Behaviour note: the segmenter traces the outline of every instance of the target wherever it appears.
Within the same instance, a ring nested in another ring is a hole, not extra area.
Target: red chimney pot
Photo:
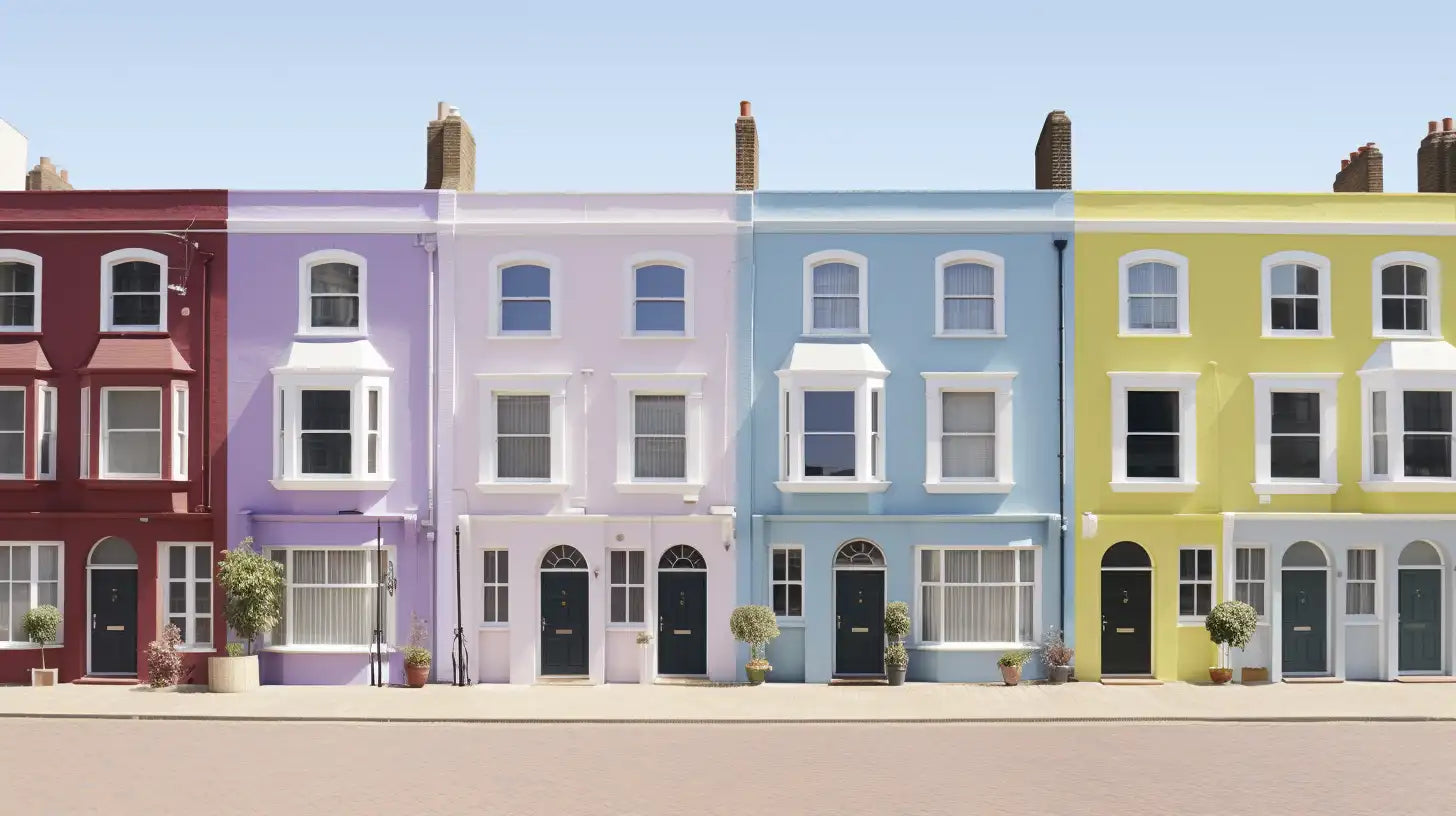
[[[1349,159],[1341,159],[1341,169],[1342,171],[1348,168],[1350,161]]]
[[[1451,131],[1456,128],[1453,128],[1453,117],[1446,117],[1443,121],[1443,131]]]
[[[1433,120],[1428,122],[1428,133],[1434,133],[1438,131],[1439,123]]]
[[[751,102],[744,100],[740,102],[740,117],[747,117],[751,116]]]
[[[1354,161],[1358,158],[1359,154],[1358,152],[1350,152],[1349,157],[1350,161]]]

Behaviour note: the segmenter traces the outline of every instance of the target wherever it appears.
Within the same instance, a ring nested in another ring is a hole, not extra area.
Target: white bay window
[[[390,461],[390,409],[388,368],[364,339],[343,343],[294,343],[288,365],[274,369],[274,401],[273,424],[275,435],[273,487],[282,490],[385,490],[392,484]]]
[[[478,488],[490,492],[557,492],[566,489],[566,390],[570,374],[528,374],[524,375],[477,375],[481,408],[481,437]]]
[[[918,550],[918,613],[916,621],[918,642],[925,644],[967,644],[986,645],[1027,644],[1033,642],[1040,625],[1037,598],[1037,549],[1028,547],[998,547],[994,548],[922,548]]]
[[[778,488],[784,492],[881,492],[889,486],[886,477],[884,410],[884,385],[888,372],[868,344],[796,344],[785,367],[778,371],[780,422],[783,441]]]
[[[163,392],[161,388],[110,387],[101,389],[101,430],[100,463],[102,477],[120,479],[162,479]]]
[[[378,551],[372,546],[350,548],[280,548],[268,550],[270,558],[285,567],[283,619],[270,636],[270,646],[348,650],[366,650],[371,647],[378,603],[384,594],[383,618],[386,633],[394,632],[394,597],[379,591],[378,581],[389,572],[393,551],[389,546]]]
[[[1364,465],[1362,469],[1362,487],[1369,491],[1456,492],[1456,463],[1453,459],[1453,435],[1456,431],[1453,395],[1456,391],[1456,349],[1442,341],[1418,341],[1385,341],[1360,370]]]

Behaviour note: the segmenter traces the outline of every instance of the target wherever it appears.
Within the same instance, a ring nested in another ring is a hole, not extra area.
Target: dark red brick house
[[[47,650],[47,666],[59,667],[62,683],[85,678],[147,680],[145,649],[168,621],[182,629],[190,682],[205,682],[206,658],[225,644],[225,627],[213,579],[217,557],[225,548],[226,231],[227,199],[225,191],[35,191],[0,193],[0,683],[28,682],[28,669],[41,665],[39,650],[27,644],[19,621],[30,607],[50,602],[63,614],[62,643]]]

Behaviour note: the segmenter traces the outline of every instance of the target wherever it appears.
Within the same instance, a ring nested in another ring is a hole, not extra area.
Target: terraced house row
[[[743,678],[746,651],[728,635],[727,616],[740,603],[771,606],[784,634],[769,647],[775,682],[883,675],[884,603],[909,602],[912,681],[992,681],[1000,653],[1065,629],[1079,676],[1202,680],[1215,656],[1201,619],[1220,599],[1246,600],[1260,613],[1258,637],[1236,660],[1275,678],[1383,679],[1456,673],[1456,472],[1452,459],[1456,369],[1443,276],[1456,266],[1456,126],[1434,123],[1415,151],[1420,193],[1384,194],[1384,155],[1370,144],[1345,159],[1330,194],[1072,193],[1070,120],[1049,114],[1034,148],[1035,189],[1017,192],[760,192],[757,126],[745,102],[735,123],[735,190],[700,194],[522,194],[475,192],[475,139],[458,111],[443,105],[427,129],[425,190],[391,192],[79,191],[47,160],[0,195],[0,681],[17,681],[40,659],[17,625],[32,605],[55,603],[66,617],[58,657],[65,682],[147,675],[139,654],[167,622],[180,627],[194,682],[228,639],[212,577],[219,554],[246,541],[286,567],[285,619],[262,646],[265,683],[365,683],[377,619],[385,625],[391,676],[416,619],[431,633],[437,678],[449,679],[455,627],[462,628],[477,683],[632,682],[656,677]]]

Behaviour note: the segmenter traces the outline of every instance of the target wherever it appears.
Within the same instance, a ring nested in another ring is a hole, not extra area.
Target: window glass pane
[[[624,586],[613,586],[610,592],[610,621],[616,623],[626,622],[627,603],[626,590]]]
[[[483,583],[496,583],[496,571],[497,551],[485,551],[483,559]]]
[[[1007,550],[1005,551],[985,551],[981,552],[980,564],[981,568],[981,581],[989,583],[1016,582],[1016,552]]]
[[[638,301],[635,305],[635,330],[641,332],[685,332],[685,302],[680,301]]]
[[[787,580],[787,559],[788,551],[784,549],[774,548],[772,555],[772,581],[782,581]]]
[[[1127,432],[1179,432],[1179,411],[1180,393],[1176,391],[1155,391],[1131,390],[1126,393],[1127,405]]]
[[[186,565],[187,557],[187,547],[183,546],[172,546],[167,549],[169,549],[168,560],[169,570],[168,575],[173,578],[181,579],[187,577],[187,569]]]
[[[1272,478],[1305,479],[1319,479],[1321,475],[1320,462],[1320,441],[1318,437],[1303,436],[1295,437],[1283,437],[1275,436],[1270,439],[1270,474]]]
[[[946,266],[944,272],[944,295],[949,296],[979,296],[990,297],[994,295],[994,271],[991,266],[975,263],[962,263]]]
[[[502,315],[501,331],[510,332],[523,331],[548,332],[551,328],[551,309],[550,302],[546,300],[512,300],[501,303]]]
[[[1273,267],[1270,271],[1270,290],[1272,296],[1284,296],[1293,295],[1295,291],[1295,267],[1291,265],[1281,265]]]
[[[823,432],[854,433],[854,391],[807,391],[803,393],[804,407],[804,429],[806,433]]]
[[[193,582],[193,596],[194,612],[206,614],[211,612],[211,582],[203,581]]]
[[[940,550],[927,549],[921,551],[921,581],[940,581]]]
[[[803,588],[801,584],[791,584],[787,586],[788,596],[787,594],[788,602],[786,613],[789,616],[799,617],[803,615],[803,602],[802,598]]]
[[[628,591],[628,622],[641,623],[644,618],[644,588],[640,586],[629,586]]]
[[[685,422],[685,397],[681,395],[639,395],[634,396],[635,412],[635,430],[637,434],[681,435],[686,433]]]
[[[1371,583],[1348,583],[1347,588],[1347,614],[1374,614],[1374,603],[1375,585]]]
[[[1406,431],[1437,432],[1451,432],[1452,425],[1451,393],[1446,391],[1405,391],[1404,396],[1404,415]]]
[[[1310,392],[1274,392],[1270,394],[1271,402],[1271,431],[1276,434],[1320,434],[1320,394]]]
[[[942,391],[942,407],[943,429],[945,433],[995,433],[995,394],[988,392],[964,392]]]
[[[16,261],[0,262],[0,293],[10,294],[19,293],[34,293],[34,269],[32,265]]]
[[[363,550],[332,550],[327,552],[328,580],[334,584],[364,584],[370,582],[368,570],[371,553]]]
[[[1389,330],[1405,330],[1405,303],[1403,299],[1386,297],[1382,299],[1381,308],[1383,328]]]
[[[774,583],[772,586],[772,598],[775,615],[780,616],[784,616],[788,615],[788,597],[787,593],[788,585],[780,583]]]
[[[1404,266],[1406,295],[1427,295],[1427,273],[1424,268],[1413,265]]]
[[[1319,330],[1318,315],[1318,302],[1316,298],[1305,297],[1297,299],[1294,303],[1294,324],[1291,328],[1303,331],[1315,331]]]
[[[942,477],[949,479],[964,478],[989,479],[996,477],[996,453],[994,436],[947,436],[942,437],[941,463]]]
[[[801,581],[803,578],[803,566],[802,562],[803,554],[802,550],[796,549],[792,549],[788,551],[788,579],[794,581]]]
[[[627,553],[624,551],[612,551],[610,554],[610,581],[614,584],[624,584],[626,581],[626,557]]]
[[[129,429],[161,430],[161,392],[157,390],[135,391],[107,390],[106,394],[107,398],[107,423],[110,430]]]
[[[170,581],[168,585],[168,612],[175,614],[185,614],[187,610],[187,583],[183,581]],[[185,626],[180,627],[185,630]]]
[[[815,296],[813,306],[813,329],[854,331],[859,329],[859,301],[857,297],[843,297]]]
[[[1196,551],[1185,549],[1180,551],[1179,556],[1179,577],[1180,581],[1185,581],[1194,580],[1196,576]]]
[[[501,434],[525,434],[550,435],[550,397],[545,395],[502,395],[497,397],[497,432]]]
[[[819,434],[804,436],[804,475],[810,477],[851,477],[855,475],[855,439],[853,434]]]
[[[509,562],[508,555],[508,551],[502,550],[496,552],[497,558],[497,566],[498,582],[502,584],[508,583],[509,577],[509,570],[508,566]]]
[[[25,391],[17,389],[0,390],[0,432],[13,431],[23,432],[25,428]]]
[[[1382,273],[1382,295],[1398,295],[1405,294],[1405,267],[1401,265],[1394,265],[1383,268]]]
[[[302,422],[301,426],[304,431],[321,430],[349,430],[351,426],[350,417],[351,394],[347,391],[339,390],[304,390],[301,395]]]
[[[637,268],[635,278],[636,298],[683,298],[685,294],[684,277],[684,270],[675,266],[654,264]]]
[[[628,576],[629,583],[639,585],[644,584],[645,558],[645,552],[638,550],[628,552],[628,561],[629,565]]]
[[[994,331],[994,301],[988,298],[948,298],[944,301],[944,328],[948,331]]]
[[[818,295],[833,295],[842,296],[859,294],[859,270],[855,265],[839,262],[832,262],[817,265],[813,271],[813,294]]]
[[[1213,552],[1208,549],[1195,550],[1197,558],[1197,570],[1196,577],[1200,580],[1211,580],[1212,574]]]
[[[54,581],[59,580],[59,549],[54,546],[39,546],[37,556],[38,562],[37,579],[43,581]]]
[[[155,293],[161,290],[161,269],[157,264],[144,261],[130,261],[112,265],[112,291],[117,293],[128,292],[138,292]]]
[[[1156,435],[1152,436],[1129,434],[1126,441],[1126,474],[1128,478],[1178,478],[1180,465],[1179,458],[1179,438],[1175,435]]]
[[[1192,616],[1197,614],[1197,585],[1185,583],[1179,585],[1179,614],[1182,616]]]
[[[959,583],[974,582],[980,580],[978,565],[979,552],[972,550],[944,550],[944,580],[948,583]]]
[[[686,442],[684,438],[656,437],[638,437],[634,443],[634,478],[647,479],[685,479]]]
[[[310,292],[316,294],[357,294],[359,290],[359,268],[351,264],[340,262],[316,264],[310,268]]]
[[[1369,549],[1355,549],[1347,552],[1349,580],[1375,580],[1376,551]]]
[[[9,294],[34,292],[34,268],[30,265],[17,262],[0,262],[0,325],[11,327],[34,326],[35,310],[35,297],[30,294]]]
[[[501,269],[501,296],[509,298],[521,297],[528,298],[550,298],[550,273],[547,267],[536,265],[516,265]]]

